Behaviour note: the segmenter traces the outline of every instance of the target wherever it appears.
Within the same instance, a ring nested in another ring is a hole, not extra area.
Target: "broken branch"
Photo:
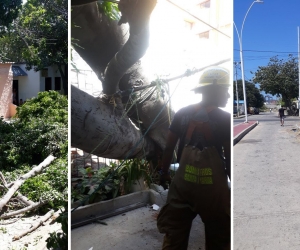
[[[44,202],[39,202],[35,203],[22,209],[15,211],[4,214],[0,216],[0,219],[5,219],[19,214],[24,213],[37,208],[42,205],[46,203]]]
[[[32,169],[32,170],[22,176],[17,180],[14,183],[14,184],[4,196],[0,201],[0,212],[1,212],[3,208],[8,202],[21,185],[29,178],[34,176],[41,172],[42,170],[51,164],[51,163],[55,158],[54,156],[50,155],[44,160],[44,161],[37,166],[33,168]]]
[[[29,229],[22,232],[18,235],[15,235],[12,240],[14,241],[18,240],[29,233],[34,231],[35,230],[51,217],[51,216],[54,211],[52,210],[50,211],[39,220],[41,221],[39,221]]]

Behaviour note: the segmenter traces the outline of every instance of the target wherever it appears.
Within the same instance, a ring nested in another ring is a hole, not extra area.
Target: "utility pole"
[[[237,117],[239,117],[239,102],[238,91],[237,76],[237,65],[241,63],[239,62],[234,62],[235,68],[235,78],[236,90],[236,94],[237,110]]]

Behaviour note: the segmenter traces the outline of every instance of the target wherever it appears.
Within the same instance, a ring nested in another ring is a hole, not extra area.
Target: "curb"
[[[240,133],[236,136],[234,137],[233,142],[233,146],[237,144],[241,139],[255,127],[260,123],[258,121],[256,122],[247,128],[245,129]]]
[[[150,205],[155,204],[161,207],[165,204],[167,197],[168,191],[157,185],[153,185],[151,186],[157,190],[149,189],[139,191],[112,199],[91,204],[79,207],[71,213],[71,229],[73,229],[96,221],[105,219],[114,216],[122,214],[126,212]]]

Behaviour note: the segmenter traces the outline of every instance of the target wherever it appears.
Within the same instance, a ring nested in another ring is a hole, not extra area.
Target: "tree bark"
[[[141,131],[137,130],[131,122],[133,122],[144,131],[151,127],[147,136],[138,148],[130,154],[130,158],[146,156],[151,158],[154,154],[154,149],[160,151],[164,150],[169,123],[168,109],[164,108],[165,102],[155,90],[149,91],[146,95],[137,96],[138,100],[134,107],[121,122],[119,120],[125,112],[118,98],[113,99],[112,103],[116,100],[118,106],[116,110],[111,104],[101,102],[72,86],[71,139],[71,145],[102,157],[123,159],[141,136]],[[141,85],[145,86],[151,84],[145,75],[138,60],[145,52],[148,46],[149,32],[148,28],[149,16],[155,0],[145,1],[137,0],[141,5],[145,4],[141,11],[121,13],[130,25],[130,38],[127,25],[118,26],[116,21],[109,20],[106,16],[99,12],[95,3],[77,6],[72,9],[72,22],[74,22],[71,35],[74,40],[73,47],[90,66],[101,81],[104,75],[103,90],[105,94],[113,95],[119,90],[125,90]],[[123,103],[128,102],[128,98],[122,98]],[[106,141],[99,145],[105,137]],[[160,117],[156,116],[162,110]],[[143,20],[142,13],[146,13]]]
[[[104,157],[116,159],[124,159],[127,155],[131,158],[137,158],[145,156],[143,155],[150,156],[154,154],[154,143],[149,137],[143,138],[142,137],[141,131],[134,127],[126,115],[122,118],[125,110],[116,108],[112,105],[106,104],[73,86],[71,86],[72,95],[71,96],[71,134],[72,146],[82,149],[87,152]],[[127,153],[133,149],[130,155]],[[137,144],[141,139],[141,142],[138,146]],[[137,148],[133,148],[136,144]]]
[[[22,209],[15,211],[10,212],[2,215],[1,214],[0,219],[4,219],[15,216],[19,214],[27,212],[37,208],[42,205],[46,203],[44,202],[39,202],[32,204]]]
[[[13,238],[13,242],[14,241],[18,240],[29,233],[34,231],[35,230],[51,217],[51,215],[55,212],[52,210],[50,211],[40,219],[40,221],[35,224],[29,229],[24,231],[19,234],[14,236]]]
[[[20,201],[24,203],[24,204],[29,206],[35,204],[34,202],[30,200],[26,197],[24,196],[20,193],[17,193],[19,194],[15,197]],[[4,189],[4,190],[8,190],[14,183],[7,184],[6,180],[3,174],[2,173],[1,171],[0,173],[0,177],[4,186],[2,187],[1,185],[0,188],[1,188]]]
[[[51,162],[56,158],[51,155],[49,155],[44,161],[37,166],[35,167],[29,172],[20,177],[19,179],[14,182],[14,184],[9,190],[3,197],[0,201],[0,212],[1,212],[3,208],[14,194],[23,183],[29,178],[34,176],[40,172],[46,167],[51,164]]]

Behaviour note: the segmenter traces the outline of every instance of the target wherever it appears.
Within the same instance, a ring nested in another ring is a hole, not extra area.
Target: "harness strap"
[[[204,132],[204,136],[202,136],[199,139],[202,145],[204,147],[208,140],[211,140],[212,136],[213,136],[208,121],[204,121],[190,120],[188,124],[188,126],[185,137],[185,144],[189,144],[192,138],[193,133],[196,127],[200,125],[202,131],[202,128]],[[207,106],[209,107],[204,107],[205,115],[206,115],[217,107],[213,106]],[[201,107],[197,107],[195,113],[201,109],[203,109],[203,107],[199,106]]]

